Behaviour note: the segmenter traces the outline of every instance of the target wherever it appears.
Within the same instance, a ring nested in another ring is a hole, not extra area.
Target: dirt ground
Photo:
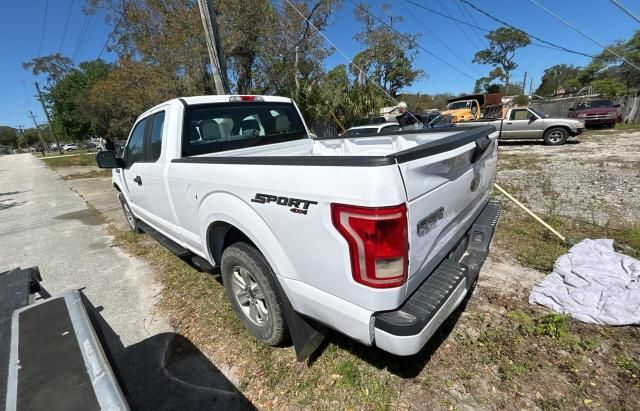
[[[419,355],[408,358],[395,357],[374,348],[365,347],[332,332],[318,352],[306,363],[296,363],[293,347],[264,347],[249,336],[233,315],[218,276],[197,271],[145,236],[126,232],[113,227],[114,245],[147,260],[156,270],[164,286],[160,310],[168,313],[176,330],[191,340],[238,388],[259,409],[496,409],[640,409],[640,330],[636,327],[602,327],[585,324],[527,303],[531,286],[549,273],[554,260],[568,248],[515,207],[503,200],[504,208],[489,258],[483,267],[477,287],[464,305],[446,322]],[[563,232],[575,238],[611,236],[637,258],[640,247],[638,219],[640,212],[640,132],[589,132],[575,143],[553,148],[536,143],[505,143],[500,146],[497,182]]]

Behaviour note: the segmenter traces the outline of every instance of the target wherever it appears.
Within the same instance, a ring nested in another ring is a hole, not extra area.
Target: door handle
[[[512,124],[512,122],[508,122],[505,124],[510,125]]]
[[[137,177],[133,178],[133,181],[137,183],[138,185],[142,185],[142,180],[140,176],[135,176]]]

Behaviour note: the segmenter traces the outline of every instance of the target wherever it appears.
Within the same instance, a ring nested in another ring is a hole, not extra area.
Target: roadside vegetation
[[[53,169],[64,167],[89,166],[96,166],[95,152],[92,153],[87,153],[75,155],[59,155],[48,157],[38,157],[49,167]]]

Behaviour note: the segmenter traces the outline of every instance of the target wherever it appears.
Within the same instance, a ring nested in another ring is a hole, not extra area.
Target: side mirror
[[[620,106],[620,104],[614,104],[613,107],[615,108],[619,108]]]
[[[111,169],[124,168],[126,167],[125,161],[121,158],[116,157],[115,153],[112,151],[100,151],[96,156],[96,161],[99,168]]]
[[[569,111],[572,112],[570,111],[575,111],[576,110],[575,107],[571,107],[567,110]]]
[[[532,113],[529,117],[529,121],[532,122],[536,120],[538,118],[534,115]]]

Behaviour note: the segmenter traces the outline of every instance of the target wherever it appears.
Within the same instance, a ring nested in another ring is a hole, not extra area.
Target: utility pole
[[[527,77],[527,72],[525,71],[524,77],[522,85],[522,94],[525,94],[525,90]]]
[[[44,101],[38,82],[34,82],[38,93],[38,97],[41,103],[44,112],[47,119],[47,123],[49,127],[50,132],[52,133],[56,142],[58,152],[61,156],[63,153],[63,151],[58,139],[57,135],[55,133],[54,134],[52,129],[50,117],[45,105]]]
[[[29,111],[30,115],[33,120],[35,127],[40,139],[42,145],[44,150],[48,152],[50,151],[45,143],[45,142],[38,124],[34,115],[32,111]]]
[[[17,125],[16,128],[18,128],[20,130],[20,134],[16,139],[16,144],[18,148],[18,151],[21,152],[22,150],[20,146],[20,138],[21,136],[24,140],[23,131],[23,126],[21,125]]]
[[[215,12],[212,0],[198,0],[199,9],[204,29],[207,46],[209,55],[217,94],[221,95],[229,93],[228,81],[226,75],[226,65],[222,49],[220,43]]]
[[[533,93],[533,78],[531,78],[530,81],[529,94],[532,95]]]

